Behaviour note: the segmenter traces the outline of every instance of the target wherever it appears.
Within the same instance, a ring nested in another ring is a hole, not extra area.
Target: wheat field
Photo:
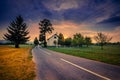
[[[0,46],[0,80],[33,80],[35,76],[35,65],[32,60],[32,56],[30,52],[30,51],[32,48],[32,47],[16,48],[8,46]]]

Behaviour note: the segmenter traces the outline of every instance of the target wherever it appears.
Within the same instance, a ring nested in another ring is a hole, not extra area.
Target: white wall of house
[[[49,39],[48,37],[47,44],[49,46],[58,46],[58,38],[57,34],[52,35]]]

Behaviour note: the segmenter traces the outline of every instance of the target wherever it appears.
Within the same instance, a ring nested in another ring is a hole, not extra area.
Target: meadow
[[[35,76],[35,65],[32,60],[32,56],[30,50],[31,52],[32,46],[26,45],[28,46],[21,45],[20,47],[22,48],[15,48],[12,46],[0,46],[0,80],[34,80]]]
[[[104,50],[102,50],[101,51],[100,46],[91,46],[87,48],[87,47],[74,48],[72,47],[73,48],[63,47],[56,48],[54,47],[49,47],[48,49],[55,51],[64,53],[70,55],[81,57],[94,60],[102,62],[111,64],[120,66],[120,46],[104,46]]]

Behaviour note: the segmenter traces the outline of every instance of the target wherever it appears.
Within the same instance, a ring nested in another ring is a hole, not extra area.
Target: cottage
[[[50,46],[58,46],[58,35],[56,34],[52,35],[51,37],[47,39],[47,45]]]

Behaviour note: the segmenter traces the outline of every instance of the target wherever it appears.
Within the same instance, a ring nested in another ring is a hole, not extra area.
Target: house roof
[[[48,40],[55,36],[56,35],[58,37],[57,33],[54,34],[50,37],[46,40]]]

